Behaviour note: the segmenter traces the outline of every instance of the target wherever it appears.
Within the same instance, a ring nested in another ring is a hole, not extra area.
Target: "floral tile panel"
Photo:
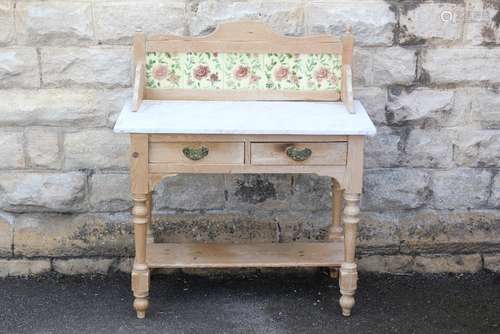
[[[307,54],[273,53],[262,54],[252,53],[189,52],[183,53],[152,52],[147,54],[146,75],[148,88],[173,89],[208,89],[245,90],[295,90],[318,91],[331,90],[339,92],[341,85],[341,71],[342,63],[341,56],[336,54]]]
[[[265,87],[264,82],[265,74],[262,61],[262,55],[253,53],[228,53],[224,55],[224,89],[264,89]]]

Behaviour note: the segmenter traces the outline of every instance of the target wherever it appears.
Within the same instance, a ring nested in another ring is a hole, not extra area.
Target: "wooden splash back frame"
[[[142,32],[135,32],[133,40],[133,48],[135,71],[133,105],[133,111],[137,111],[144,100],[245,100],[320,101],[342,101],[350,112],[354,114],[352,84],[352,63],[354,40],[351,30],[341,39],[328,35],[297,37],[285,36],[275,33],[270,27],[263,23],[252,21],[221,23],[210,35],[199,37],[190,37],[171,35],[157,35],[148,37]],[[342,55],[342,69],[341,92],[327,90],[323,91],[266,90],[184,89],[153,89],[145,87],[145,70],[146,56],[148,52],[240,52],[263,53],[319,53],[338,54]]]

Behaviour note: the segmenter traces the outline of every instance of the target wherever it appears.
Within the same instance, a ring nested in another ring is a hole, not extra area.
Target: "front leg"
[[[355,303],[354,297],[357,286],[357,266],[355,262],[355,252],[357,232],[357,225],[359,221],[359,207],[360,193],[346,193],[344,196],[345,204],[343,217],[344,229],[344,261],[341,266],[340,271],[340,293],[341,291],[340,305],[344,316],[351,316],[351,311]]]
[[[152,211],[153,204],[152,195],[152,191],[150,191],[147,195],[147,199],[146,203],[148,212],[147,215],[147,244],[151,244],[154,243],[154,238],[152,230],[152,220],[153,222]]]
[[[331,182],[332,196],[332,222],[330,227],[328,239],[331,241],[338,241],[343,239],[342,234],[341,217],[343,200],[342,196],[343,190],[340,185],[336,180],[332,178]],[[338,279],[339,275],[339,267],[330,267],[329,270],[330,277],[334,279]]]
[[[146,311],[149,305],[148,298],[149,290],[150,274],[149,269],[146,263],[146,242],[148,221],[147,194],[133,194],[134,205],[133,210],[134,235],[135,241],[135,257],[132,274],[132,288],[135,299],[133,305],[137,313],[137,317],[141,319],[145,317]]]

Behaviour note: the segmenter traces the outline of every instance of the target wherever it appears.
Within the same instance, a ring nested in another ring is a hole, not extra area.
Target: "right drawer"
[[[347,157],[347,142],[255,142],[251,144],[251,164],[258,165],[345,165]]]

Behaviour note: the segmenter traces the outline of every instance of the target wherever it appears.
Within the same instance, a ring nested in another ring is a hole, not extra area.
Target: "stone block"
[[[287,199],[287,202],[291,210],[302,211],[330,210],[332,205],[331,186],[331,177],[319,176],[312,174],[295,174],[297,175],[292,175],[291,188],[290,194]],[[283,186],[287,186],[285,183]]]
[[[442,126],[449,126],[460,125],[464,123],[463,114],[463,109],[454,105],[454,99],[455,93],[451,90],[436,90],[425,88],[418,88],[410,91],[400,87],[390,87],[386,115],[388,124],[400,125],[413,124],[417,125]]]
[[[235,1],[225,2],[210,0],[204,0],[199,2],[191,7],[193,14],[189,16],[188,22],[190,34],[195,35],[204,35],[214,30],[218,24],[226,21],[253,20],[263,21],[267,23],[278,33],[290,35],[304,34],[304,12],[300,2],[295,0],[287,1]]]
[[[381,48],[377,49],[372,53],[373,59],[373,74],[372,83],[374,86],[378,86],[394,84],[409,84],[415,81],[416,61],[416,55],[414,50],[398,47],[393,47],[389,48]]]
[[[11,276],[26,276],[42,274],[50,271],[51,267],[50,260],[46,259],[33,260],[23,259],[0,259],[0,278]]]
[[[500,174],[496,174],[492,183],[491,192],[491,194],[489,200],[489,206],[495,207],[496,208],[500,208]]]
[[[473,0],[466,0],[467,12],[464,30],[464,42],[474,45],[496,45],[500,44],[500,2],[493,0],[485,0],[481,1]]]
[[[437,171],[433,171],[432,180],[433,206],[438,209],[478,208],[485,207],[489,196],[489,186],[492,179],[491,171],[479,169],[460,169]]]
[[[34,167],[59,168],[61,164],[60,139],[59,141],[60,134],[57,129],[51,128],[36,127],[26,129],[25,133],[26,141],[26,149],[29,166]]]
[[[96,37],[99,42],[118,44],[131,44],[133,34],[138,28],[148,35],[157,34],[170,34],[183,35],[185,32],[185,1],[157,0],[127,1],[121,1],[99,1],[94,3],[94,14]]]
[[[356,86],[376,86],[380,87],[393,84],[412,84],[416,79],[415,75],[417,58],[414,50],[400,47],[378,48],[363,48],[357,47],[354,49],[353,62],[354,71],[353,76],[353,84]]]
[[[23,142],[23,134],[22,130],[4,128],[0,130],[0,168],[24,168],[25,164]]]
[[[108,273],[113,263],[113,259],[86,258],[76,258],[74,259],[54,259],[52,264],[53,270],[59,273],[66,275],[89,274],[100,274],[104,275]]]
[[[369,48],[355,47],[353,53],[353,86],[368,86],[373,85],[373,56],[372,58],[373,49]],[[357,90],[356,91],[355,95],[357,99]]]
[[[400,156],[401,136],[395,131],[387,127],[377,127],[377,134],[373,137],[367,137],[365,141],[365,167],[369,168],[386,167],[394,167],[399,165]]]
[[[165,179],[156,187],[154,199],[154,206],[156,210],[219,210],[223,209],[225,204],[224,175],[201,175],[191,174],[189,175],[181,175]]]
[[[406,165],[414,167],[424,167],[433,168],[450,167],[453,163],[453,141],[455,132],[443,129],[413,129],[408,136],[405,146],[405,157],[403,163]]]
[[[0,3],[0,46],[7,45],[13,42],[15,36],[14,13],[14,0],[5,0]]]
[[[258,218],[253,215],[230,213],[219,214],[219,213],[192,214],[186,213],[179,213],[170,215],[155,215],[152,226],[155,242],[230,242],[234,243],[243,242],[269,242],[278,240],[277,223],[271,218]]]
[[[132,89],[115,89],[111,90],[107,90],[107,94],[103,95],[96,100],[100,105],[105,108],[107,119],[107,127],[113,128],[124,105],[126,101],[132,99]]]
[[[64,150],[65,154],[64,169],[95,168],[101,169],[116,168],[124,168],[128,166],[129,162],[129,157],[128,153],[129,147],[129,134],[118,134],[114,133],[109,129],[90,129],[78,132],[65,134],[64,143]]]
[[[496,65],[500,62],[500,49],[496,48],[489,48],[473,47],[467,48],[462,47],[458,48],[447,48],[429,49],[423,54],[422,67],[425,78],[431,82],[439,84],[475,83],[479,82],[495,84],[500,82],[500,67]]]
[[[465,8],[463,4],[455,3],[418,3],[415,8],[404,11],[400,14],[400,34],[399,32],[400,43],[407,44],[419,44],[427,42],[447,42],[459,40],[461,38],[462,30],[465,14]]]
[[[131,256],[133,252],[133,243],[131,215],[127,213],[106,214],[60,215],[54,214],[22,214],[17,217],[14,236],[14,252],[15,256],[40,257],[95,256]]]
[[[0,68],[0,88],[36,88],[40,87],[40,76],[37,53],[35,48],[21,47],[0,49],[0,64],[3,64]]]
[[[462,166],[473,167],[500,167],[500,131],[496,130],[463,130],[460,131],[454,147],[454,159],[456,163]]]
[[[44,211],[68,212],[81,210],[84,205],[86,177],[85,174],[79,172],[57,173],[5,172],[0,173],[0,207],[5,210],[15,212]]]
[[[359,99],[362,103],[371,119],[376,125],[386,124],[386,112],[385,108],[387,103],[387,90],[375,87],[366,88],[362,87],[354,87],[354,93],[355,99]]]
[[[17,39],[20,44],[47,45],[53,45],[85,43],[90,43],[93,39],[92,14],[91,3],[85,2],[51,1],[26,1],[16,3],[16,21]]]
[[[500,273],[500,254],[488,254],[483,256],[484,262],[484,268],[491,271],[498,273]]]
[[[282,174],[262,174],[258,175],[250,174],[241,174],[239,175],[231,175],[226,177],[227,201],[226,208],[230,210],[245,211],[258,211],[263,210],[267,211],[281,209],[289,209],[289,200],[291,193],[291,176]]]
[[[90,190],[89,202],[92,209],[90,210],[108,212],[129,210],[132,206],[132,202],[130,192],[130,178],[129,174],[93,174],[89,180]]]
[[[13,233],[14,217],[4,212],[0,212],[0,257],[8,257],[12,256]]]
[[[114,268],[117,271],[127,273],[131,273],[133,266],[134,259],[129,257],[124,257],[126,258],[122,258],[118,259],[118,262]]]
[[[470,98],[470,114],[474,123],[478,123],[481,128],[486,129],[500,129],[500,96],[499,92],[493,89],[481,88],[466,88],[461,91],[462,96]]]
[[[477,254],[471,255],[450,255],[428,256],[416,256],[413,269],[415,272],[424,273],[475,273],[482,269],[481,255]]]
[[[387,213],[361,212],[360,217],[360,222],[358,225],[358,235],[357,252],[363,254],[378,254],[397,253],[399,250],[399,245],[400,241],[399,236],[399,213]]]
[[[347,1],[340,1],[312,1],[307,3],[305,8],[306,26],[308,30],[313,33],[329,33],[338,36],[342,36],[346,31],[347,26],[352,26],[353,33],[359,45],[393,45],[393,31],[397,22],[395,13],[388,2],[380,0],[365,1],[361,2]]]
[[[362,199],[362,207],[367,210],[389,211],[405,209],[413,209],[421,207],[427,202],[431,195],[430,186],[430,176],[428,172],[422,170],[416,169],[394,168],[396,169],[374,169],[365,171],[364,184],[364,195]]]
[[[395,273],[406,273],[412,271],[413,259],[411,256],[403,255],[369,255],[360,257],[357,262],[359,271],[362,272]]]
[[[7,90],[0,90],[0,112],[2,116],[0,120],[0,126],[20,126],[41,125],[65,127],[72,126],[78,127],[99,126],[109,125],[108,117],[112,114],[116,114],[122,108],[123,102],[131,94],[123,89],[104,90],[72,89],[56,89],[26,90],[11,89]]]
[[[279,242],[293,242],[297,241],[302,242],[306,242],[322,240],[327,240],[329,228],[331,223],[331,210],[301,211],[288,211],[283,211],[271,213],[265,211],[256,213],[254,216],[257,221],[262,222],[270,221],[274,223],[275,231],[275,240]]]
[[[399,214],[399,218],[401,246],[401,252],[406,253],[475,253],[493,251],[500,246],[500,241],[498,237],[500,230],[498,222],[500,218],[500,213],[491,210],[485,211],[460,211],[456,210],[451,212],[447,211],[424,211]]]
[[[127,47],[93,47],[89,48],[69,47],[64,48],[56,47],[46,47],[41,49],[42,80],[45,87],[65,87],[69,86],[100,87],[125,87],[130,85],[131,75],[131,50]]]

